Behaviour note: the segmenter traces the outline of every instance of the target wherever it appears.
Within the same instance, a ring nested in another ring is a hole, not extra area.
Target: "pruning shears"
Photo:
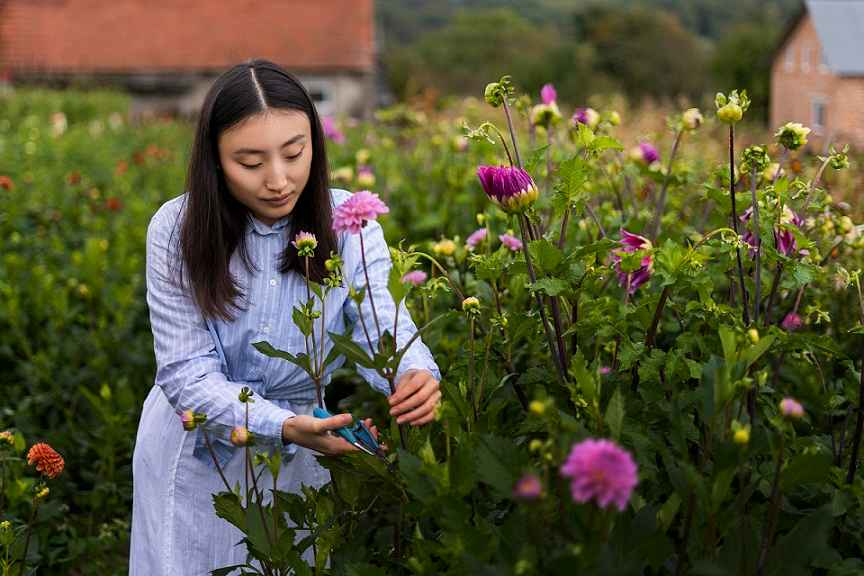
[[[384,459],[383,451],[367,426],[361,420],[357,419],[352,425],[339,428],[333,431],[338,435],[360,450],[370,455]],[[316,406],[313,410],[314,417],[322,419],[335,416],[324,408]]]

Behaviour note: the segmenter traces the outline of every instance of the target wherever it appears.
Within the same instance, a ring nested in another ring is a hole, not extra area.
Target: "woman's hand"
[[[416,426],[421,426],[433,420],[435,416],[435,412],[441,397],[438,380],[427,370],[408,370],[401,377],[397,385],[395,393],[388,398],[391,407],[390,415],[397,417],[397,423],[401,424],[406,423]]]
[[[305,415],[298,415],[285,420],[282,427],[282,437],[284,442],[294,443],[309,449],[328,455],[340,455],[357,451],[357,448],[342,438],[330,432],[339,428],[352,425],[353,420],[351,414],[345,413],[326,418],[317,418]],[[370,418],[363,421],[377,441],[379,432]]]

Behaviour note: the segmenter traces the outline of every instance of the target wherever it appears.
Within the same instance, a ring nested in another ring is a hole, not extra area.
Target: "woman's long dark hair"
[[[256,59],[232,67],[217,79],[206,96],[199,118],[187,176],[185,210],[180,230],[180,251],[185,272],[180,274],[181,282],[189,281],[194,299],[205,316],[233,320],[233,309],[244,309],[236,300],[245,296],[228,269],[232,255],[236,249],[250,274],[254,267],[250,259],[245,239],[250,211],[230,194],[221,167],[218,149],[218,138],[222,132],[249,117],[271,109],[297,110],[306,114],[311,125],[312,157],[309,179],[292,212],[291,225],[284,228],[290,239],[300,230],[314,233],[319,243],[315,257],[310,260],[310,278],[320,283],[326,274],[324,262],[337,249],[335,235],[332,230],[329,185],[329,171],[321,122],[311,98],[298,79],[272,62]],[[295,247],[289,243],[281,256],[280,273],[292,271],[305,275],[304,267]]]

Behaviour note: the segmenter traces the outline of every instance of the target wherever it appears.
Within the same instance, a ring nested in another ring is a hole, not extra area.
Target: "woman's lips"
[[[271,199],[264,199],[265,202],[269,203],[274,206],[282,206],[287,204],[291,197],[291,193],[282,197]]]

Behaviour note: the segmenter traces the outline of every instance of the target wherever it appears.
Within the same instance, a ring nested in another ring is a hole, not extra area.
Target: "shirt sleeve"
[[[179,226],[172,232],[174,221],[163,207],[152,219],[147,231],[146,265],[147,297],[157,365],[155,383],[161,388],[170,404],[179,414],[186,410],[207,414],[207,429],[213,431],[218,439],[224,441],[235,426],[243,426],[246,422],[246,407],[237,399],[242,388],[250,385],[245,382],[229,381],[221,368],[222,364],[213,336],[207,328],[205,319],[187,289],[182,289],[178,282],[179,254],[177,239],[179,232]],[[255,395],[253,403],[249,405],[248,429],[261,441],[274,444],[282,442],[282,423],[296,414]]]
[[[388,281],[392,262],[381,225],[375,221],[368,221],[361,231],[365,248],[369,279],[381,330],[393,333],[396,307],[388,288]],[[424,369],[429,371],[440,381],[440,371],[428,347],[417,337],[401,359],[396,376],[397,383],[404,372],[413,369]],[[357,253],[350,259],[356,264],[349,274],[346,270],[346,278],[358,291],[366,286],[359,236],[349,234],[346,238],[347,244]],[[352,339],[366,351],[370,350],[367,338],[359,318],[358,307],[351,298],[347,298],[343,308],[350,327],[353,323]],[[401,349],[417,330],[403,299],[399,306],[397,333],[397,346]],[[390,394],[389,383],[373,369],[357,366],[358,373],[373,387],[386,395]],[[363,320],[373,345],[377,349],[378,337],[368,293],[362,303]]]

